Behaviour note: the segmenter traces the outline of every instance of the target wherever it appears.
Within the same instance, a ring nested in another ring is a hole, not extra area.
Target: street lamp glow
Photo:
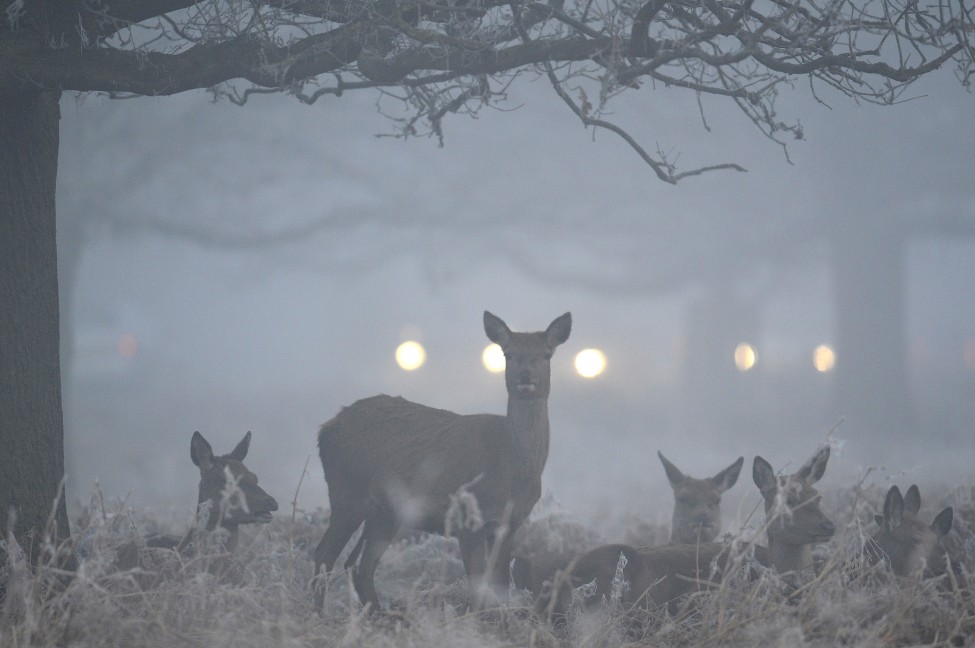
[[[395,356],[397,364],[405,371],[414,371],[424,364],[426,357],[426,353],[422,345],[415,341],[406,341],[399,345],[396,350]]]
[[[604,353],[598,349],[592,348],[581,350],[575,357],[574,365],[578,374],[585,378],[592,378],[597,376],[604,372],[607,363]]]
[[[499,373],[505,370],[506,364],[503,351],[499,345],[492,343],[485,348],[482,354],[482,363],[487,370],[492,373]]]
[[[754,348],[746,342],[742,342],[735,347],[734,360],[739,371],[745,372],[753,368],[757,360],[757,355]]]
[[[822,373],[826,373],[832,370],[835,364],[835,352],[827,345],[824,344],[819,346],[814,350],[813,357],[813,364],[817,371]]]

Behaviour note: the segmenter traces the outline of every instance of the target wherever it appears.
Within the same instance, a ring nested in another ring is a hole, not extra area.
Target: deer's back
[[[629,605],[645,602],[657,605],[669,603],[686,594],[710,588],[709,582],[719,582],[727,565],[729,546],[722,543],[707,543],[698,545],[676,544],[638,548],[623,544],[604,545],[584,554],[575,561],[572,568],[572,586],[577,587],[595,581],[597,598],[611,594],[614,579],[622,567],[622,575],[628,585],[622,600]],[[756,547],[756,559],[761,563],[767,563],[767,554],[764,547]]]
[[[503,428],[504,417],[490,414],[464,415],[415,403],[399,397],[379,395],[358,401],[340,411],[334,418],[322,425],[319,434],[319,448],[326,479],[331,489],[337,480],[346,487],[375,494],[395,489],[425,494],[445,504],[448,495],[499,463],[499,441]]]

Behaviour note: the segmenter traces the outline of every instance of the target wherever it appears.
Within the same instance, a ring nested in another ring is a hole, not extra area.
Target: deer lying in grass
[[[699,479],[687,476],[658,451],[658,455],[664,467],[675,497],[671,538],[671,544],[691,544],[710,543],[718,536],[721,523],[720,501],[722,493],[732,487],[738,478],[745,458],[741,457],[711,478]],[[567,553],[547,551],[531,552],[531,548],[523,555],[516,555],[512,567],[512,577],[517,588],[527,590],[537,596],[557,571],[566,567],[576,555]]]
[[[564,574],[556,576],[553,593],[537,598],[536,610],[547,617],[556,620],[563,617],[571,600],[572,589],[594,582],[594,589],[587,602],[597,602],[612,594],[615,582],[623,604],[628,608],[644,605],[663,605],[700,588],[709,581],[719,582],[730,555],[730,547],[722,542],[696,545],[675,544],[637,549],[628,545],[616,544],[599,547],[577,558]],[[835,527],[820,508],[820,497],[812,485],[822,477],[829,457],[829,446],[821,449],[793,475],[777,476],[768,462],[757,455],[753,465],[753,479],[764,499],[767,518],[768,548],[756,547],[755,559],[781,573],[794,572],[809,564],[809,544],[827,541],[835,533]],[[620,589],[622,580],[629,585]]]
[[[545,331],[532,333],[512,332],[501,319],[485,311],[484,328],[488,338],[502,347],[506,360],[505,379],[508,395],[507,415],[462,415],[383,395],[356,401],[320,427],[318,443],[331,505],[331,521],[315,552],[316,600],[319,610],[324,600],[324,582],[345,545],[360,526],[364,529],[345,566],[354,568],[352,581],[361,602],[376,611],[380,609],[374,582],[375,569],[400,525],[441,534],[451,533],[457,536],[475,607],[481,607],[482,585],[488,583],[507,588],[513,536],[541,495],[541,476],[549,449],[548,399],[550,388],[550,360],[555,349],[569,338],[572,317],[568,312],[553,321]],[[476,497],[478,513],[462,519],[447,519],[452,503],[470,502],[462,490]]]
[[[224,529],[228,534],[219,549],[232,556],[236,550],[239,538],[239,525],[255,523],[267,524],[272,520],[272,512],[278,509],[277,501],[258,485],[258,478],[242,463],[248,452],[251,436],[249,430],[230,453],[216,457],[209,442],[197,431],[191,436],[190,455],[193,462],[200,470],[196,523],[181,540],[163,535],[151,536],[146,539],[146,546],[150,548],[174,550],[182,554],[192,550],[198,551],[206,533]],[[116,563],[119,568],[126,569],[142,566],[138,545],[131,541],[118,549]]]
[[[918,517],[921,504],[919,489],[913,484],[903,498],[897,486],[892,486],[886,495],[882,515],[877,515],[875,519],[879,527],[866,546],[866,554],[871,563],[886,561],[895,575],[902,577],[915,576],[926,578],[940,576],[948,572],[947,550],[942,541],[951,529],[953,522],[953,507],[946,507],[936,516],[930,525],[921,521]]]
[[[191,460],[200,469],[200,478],[197,513],[197,528],[202,522],[204,529],[193,528],[179,545],[178,550],[182,551],[193,541],[194,535],[203,530],[211,532],[220,527],[230,532],[224,548],[232,555],[236,549],[239,537],[239,525],[244,524],[259,523],[266,524],[272,521],[272,512],[278,509],[277,501],[258,485],[258,478],[242,463],[247,454],[252,433],[248,431],[234,449],[226,455],[215,456],[211,446],[199,432],[194,432],[191,441]]]
[[[720,502],[722,493],[735,485],[745,458],[740,457],[732,464],[711,478],[699,479],[686,476],[658,450],[658,456],[663,465],[674,493],[675,501],[672,523],[671,543],[682,544],[710,543],[716,538],[720,530],[721,522]]]

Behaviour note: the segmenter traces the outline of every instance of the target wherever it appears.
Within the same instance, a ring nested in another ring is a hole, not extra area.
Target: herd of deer
[[[381,610],[374,582],[375,569],[400,527],[457,537],[475,608],[481,608],[494,593],[508,591],[511,573],[522,574],[519,584],[535,590],[537,610],[564,614],[573,588],[594,583],[597,601],[622,575],[628,583],[624,603],[667,604],[704,582],[720,578],[729,555],[728,544],[719,542],[721,494],[736,483],[744,461],[742,457],[710,479],[690,478],[659,453],[675,497],[671,544],[640,549],[620,543],[600,546],[560,565],[557,573],[513,554],[515,534],[541,496],[541,476],[549,451],[550,360],[556,348],[568,339],[572,323],[569,312],[557,318],[543,332],[514,332],[499,318],[485,311],[483,324],[488,338],[503,349],[508,403],[506,415],[462,415],[383,395],[356,401],[320,427],[318,444],[330,500],[330,521],[315,552],[315,603],[321,609],[328,578],[348,541],[361,527],[361,533],[345,564],[362,605]],[[755,456],[751,475],[764,500],[768,546],[754,548],[754,560],[781,574],[797,572],[810,565],[810,545],[830,540],[836,527],[823,511],[814,485],[823,475],[831,452],[825,445],[792,475],[779,475],[763,457]],[[944,574],[946,552],[940,541],[952,527],[952,508],[945,508],[930,525],[919,521],[920,493],[913,485],[904,497],[895,485],[887,494],[882,514],[876,517],[879,528],[866,543],[865,554],[871,562],[886,561],[897,576]],[[235,544],[238,524],[269,521],[278,504],[258,486],[256,477],[242,465],[250,434],[228,455],[217,457],[197,432],[191,443],[191,455],[201,474],[199,503],[207,510],[206,528],[227,527]],[[233,479],[242,502],[236,507],[226,507],[226,479]]]

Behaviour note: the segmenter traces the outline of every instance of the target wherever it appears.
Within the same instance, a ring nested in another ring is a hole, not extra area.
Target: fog
[[[950,483],[971,478],[975,446],[975,186],[973,100],[947,71],[916,86],[911,101],[883,109],[831,95],[822,106],[802,87],[782,98],[781,119],[801,121],[807,140],[789,143],[788,156],[736,111],[716,100],[702,99],[704,119],[694,96],[658,86],[618,97],[614,118],[646,146],[677,155],[685,168],[736,161],[749,172],[721,171],[664,185],[623,142],[609,134],[587,132],[542,82],[514,86],[508,111],[482,110],[476,119],[456,115],[445,122],[445,141],[375,137],[394,128],[365,93],[305,106],[285,97],[258,97],[243,107],[210,103],[206,93],[119,101],[99,97],[63,98],[58,203],[66,462],[70,502],[83,501],[96,479],[104,493],[133,503],[192,512],[198,475],[188,456],[190,435],[199,429],[219,452],[228,452],[248,429],[254,432],[248,464],[288,512],[307,462],[297,501],[306,510],[328,502],[315,442],[318,425],[358,398],[385,392],[461,413],[505,412],[504,379],[482,367],[484,309],[501,316],[513,330],[541,330],[565,310],[573,313],[573,334],[553,358],[550,455],[543,479],[545,491],[581,517],[612,509],[654,520],[669,517],[669,490],[657,449],[691,476],[712,475],[743,454],[748,464],[730,498],[751,496],[750,457],[761,453],[778,468],[803,462],[835,427],[829,483],[850,484],[872,465],[877,479]],[[393,360],[397,345],[411,338],[424,344],[428,361],[414,372],[402,371]],[[607,356],[606,372],[590,380],[575,374],[573,357],[591,346]],[[895,345],[881,365],[843,363],[870,342]],[[836,367],[822,374],[812,366],[813,349],[824,344],[836,348]],[[735,367],[734,350],[741,341],[755,348],[756,363],[748,372]],[[880,307],[900,315],[876,323]]]

